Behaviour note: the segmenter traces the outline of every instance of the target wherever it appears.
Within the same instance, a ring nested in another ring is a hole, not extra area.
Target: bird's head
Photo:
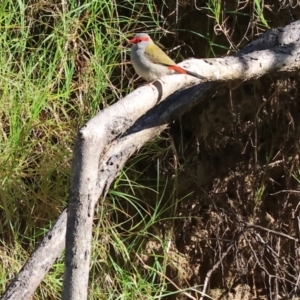
[[[149,35],[145,33],[138,33],[140,34],[136,34],[131,40],[130,38],[130,42],[133,46],[136,45],[140,48],[141,47],[146,47],[153,43],[153,42]]]

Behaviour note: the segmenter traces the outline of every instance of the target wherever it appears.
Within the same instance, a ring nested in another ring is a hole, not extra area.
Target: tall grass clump
[[[67,1],[19,1],[6,0],[0,2],[0,113],[1,117],[0,132],[1,151],[0,162],[1,167],[0,210],[0,224],[1,290],[3,291],[9,282],[22,266],[37,243],[51,226],[66,205],[68,195],[73,143],[78,129],[89,119],[101,109],[111,104],[130,91],[132,85],[128,84],[127,47],[126,35],[136,27],[153,27],[158,21],[152,10],[152,1],[141,2],[135,1]],[[46,277],[36,296],[37,299],[58,299],[60,294],[63,259],[59,260]],[[137,16],[146,11],[143,22],[138,23]]]

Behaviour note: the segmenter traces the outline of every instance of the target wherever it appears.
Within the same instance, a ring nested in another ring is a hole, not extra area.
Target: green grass
[[[80,7],[76,6],[77,1],[70,1],[66,7],[55,4],[32,1],[2,1],[0,5],[0,96],[1,124],[0,128],[1,154],[0,224],[1,258],[0,283],[2,292],[13,276],[21,267],[36,244],[55,220],[66,204],[69,187],[73,141],[80,126],[98,112],[101,107],[105,107],[116,101],[132,89],[132,85],[128,84],[127,66],[127,44],[126,37],[133,28],[146,26],[150,29],[158,25],[158,16],[154,13],[152,2],[127,1],[119,4],[118,11],[126,10],[124,15],[120,18],[114,1],[88,1]],[[62,259],[52,269],[37,292],[36,299],[58,299],[60,294],[63,265]],[[148,9],[140,24],[135,19]]]

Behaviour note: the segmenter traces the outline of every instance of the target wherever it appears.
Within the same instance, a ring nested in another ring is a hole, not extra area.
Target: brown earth
[[[165,217],[176,218],[172,222],[162,221],[156,231],[162,238],[171,237],[167,250],[151,238],[144,247],[143,264],[153,265],[153,253],[166,255],[168,260],[167,276],[170,289],[175,291],[179,288],[194,287],[195,291],[170,296],[166,299],[201,299],[201,291],[215,299],[299,299],[300,251],[298,240],[300,227],[299,206],[300,193],[299,150],[300,107],[299,96],[299,74],[290,77],[268,76],[242,84],[237,88],[227,85],[209,103],[200,105],[172,124],[166,133],[169,143],[161,142],[161,147],[173,145],[164,157],[162,164],[162,178],[170,180],[164,201],[170,201],[168,197],[176,186],[176,199],[181,199],[174,210],[163,213]],[[205,6],[205,1],[179,1],[178,12],[179,20],[176,24],[175,1],[168,0],[169,11],[165,11],[166,22],[175,33],[178,27],[204,34],[215,29],[214,43],[233,47],[229,52],[215,46],[215,55],[225,55],[255,39],[265,30],[258,21],[249,18],[254,6],[253,1],[246,1],[238,7],[235,1],[223,2],[223,24],[218,26],[207,16],[208,11],[195,9],[195,4]],[[185,31],[178,31],[177,36],[168,35],[160,41],[169,47],[181,45],[181,56],[202,57],[213,54],[203,39]],[[297,19],[300,13],[299,7],[292,8],[288,2],[265,1],[265,16],[270,26],[275,28],[289,24],[293,17]],[[237,16],[229,13],[238,9],[245,14]],[[158,171],[154,168],[147,168],[147,176]],[[156,207],[149,200],[148,207]]]

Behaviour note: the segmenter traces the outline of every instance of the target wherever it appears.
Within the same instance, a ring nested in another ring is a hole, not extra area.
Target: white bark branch
[[[157,102],[159,95],[158,90],[162,91],[162,101],[168,95],[179,89],[187,87],[195,78],[180,75],[162,78],[158,89],[152,88],[156,85],[144,86],[109,108],[113,111],[113,116],[105,110],[96,116],[81,130],[78,138],[74,160],[72,188],[72,194],[69,207],[66,246],[66,262],[63,299],[81,300],[87,298],[87,294],[92,233],[92,224],[94,213],[94,207],[100,195],[105,193],[117,174],[128,158],[132,154],[148,140],[163,129],[169,119],[162,120],[161,116],[167,111],[169,116],[174,107],[166,107],[161,111],[162,105],[158,107],[159,114],[150,114],[156,116],[156,122],[150,126],[144,127],[128,136],[120,138],[113,142],[112,139],[121,134],[128,128],[151,107]],[[278,46],[273,49],[258,51],[242,56],[205,60],[191,60],[182,64],[190,69],[189,64],[196,70],[201,70],[204,76],[219,81],[231,81],[236,80],[241,81],[260,77],[265,74],[279,72],[292,72],[300,69],[300,43],[290,45]],[[195,92],[204,90],[201,86],[192,89],[194,93],[190,95],[195,101],[188,99],[187,103],[196,103],[200,95]],[[178,104],[182,103],[179,98],[178,103],[174,101],[177,114],[181,115],[183,112]],[[181,93],[181,98],[189,92],[188,90]],[[103,141],[110,144],[105,150]],[[206,86],[212,87],[217,85],[208,83]],[[99,172],[97,178],[98,166],[99,160]]]
[[[63,299],[73,300],[78,299],[83,300],[87,298],[88,275],[90,258],[94,207],[100,196],[105,196],[111,183],[129,157],[146,142],[162,131],[171,120],[180,116],[199,102],[206,98],[211,98],[219,86],[227,82],[234,82],[238,83],[254,78],[258,78],[266,74],[275,74],[279,72],[284,72],[288,74],[300,70],[300,22],[295,22],[281,30],[274,29],[267,32],[259,39],[249,45],[237,55],[223,58],[199,60],[194,59],[186,61],[180,64],[208,78],[210,82],[195,86],[200,81],[194,77],[182,75],[171,75],[156,82],[139,88],[113,105],[100,112],[80,130],[75,143],[70,197],[68,212],[66,246],[66,266],[64,280]],[[40,282],[55,260],[61,253],[64,247],[66,213],[63,212],[58,222],[44,239],[3,295],[1,299],[29,299]],[[43,267],[38,269],[41,261],[45,261]],[[52,238],[49,243],[50,234]]]
[[[42,241],[33,252],[30,257],[22,268],[19,273],[6,290],[1,299],[6,300],[31,299],[34,292],[55,261],[61,256],[61,253],[64,248],[65,244],[66,227],[67,213],[65,209],[60,216],[56,223],[43,239]]]

